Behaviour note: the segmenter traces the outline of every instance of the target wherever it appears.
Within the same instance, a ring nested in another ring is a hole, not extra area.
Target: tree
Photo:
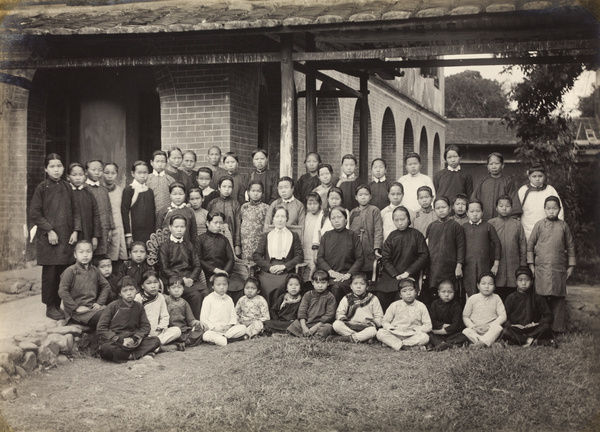
[[[447,77],[445,81],[445,109],[447,118],[501,118],[507,115],[509,111],[509,103],[506,95],[498,81],[483,78],[478,71],[465,70],[466,71]]]
[[[550,180],[560,195],[564,205],[565,217],[572,231],[577,248],[578,268],[582,264],[590,269],[590,278],[598,278],[598,268],[597,232],[594,217],[595,190],[593,186],[598,180],[598,170],[587,166],[575,166],[576,160],[573,123],[563,110],[563,96],[572,88],[577,77],[589,66],[580,63],[568,64],[530,65],[510,66],[507,70],[517,66],[524,74],[523,82],[516,84],[510,93],[510,99],[516,102],[517,108],[504,118],[510,128],[514,128],[519,141],[516,152],[517,158],[525,164],[540,163],[545,166]]]
[[[588,96],[579,98],[578,109],[581,113],[580,117],[594,117],[600,114],[596,112],[595,103],[597,97],[599,92],[600,92],[600,88],[594,88],[593,92]]]

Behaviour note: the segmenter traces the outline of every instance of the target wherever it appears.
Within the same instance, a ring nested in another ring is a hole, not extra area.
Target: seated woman
[[[239,274],[233,274],[235,258],[231,245],[227,238],[221,233],[225,218],[224,214],[218,211],[212,210],[207,214],[207,232],[197,237],[195,249],[200,261],[201,266],[206,278],[209,290],[212,290],[212,276],[217,273],[225,273],[229,275],[229,285],[227,293],[236,302],[243,294],[243,288],[244,282]]]
[[[329,214],[329,219],[334,229],[325,233],[322,237],[319,247],[317,258],[317,268],[325,271],[329,274],[331,291],[338,304],[345,295],[350,293],[350,278],[355,274],[359,272],[364,263],[364,258],[362,248],[358,234],[346,228],[347,220],[347,211],[343,207],[337,206],[332,208]]]
[[[260,269],[258,275],[262,288],[262,294],[270,305],[284,292],[284,286],[288,273],[295,273],[295,267],[304,261],[304,255],[301,241],[298,234],[289,230],[286,226],[289,216],[288,210],[282,206],[274,207],[273,219],[274,229],[267,233],[262,234],[257,248],[252,257],[253,261],[257,264]]]
[[[382,250],[382,260],[383,270],[380,280],[371,290],[379,300],[384,311],[395,301],[398,300],[398,281],[409,277],[416,280],[420,272],[425,269],[429,261],[429,252],[423,234],[414,228],[409,227],[411,220],[409,212],[403,205],[393,209],[392,217],[396,230],[392,231],[385,241]]]

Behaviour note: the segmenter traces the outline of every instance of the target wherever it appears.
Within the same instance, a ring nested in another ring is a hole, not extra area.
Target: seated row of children
[[[479,293],[469,297],[463,311],[454,298],[454,287],[451,281],[443,281],[438,288],[439,296],[429,309],[416,299],[417,293],[415,281],[410,278],[399,280],[400,299],[392,304],[384,314],[377,298],[367,291],[368,281],[364,274],[358,273],[352,277],[351,290],[338,304],[328,288],[330,278],[326,271],[318,270],[313,274],[313,289],[300,296],[301,277],[295,273],[287,276],[285,291],[269,309],[266,301],[260,294],[260,281],[249,277],[244,286],[244,295],[235,306],[227,291],[230,277],[223,273],[216,273],[212,279],[213,292],[204,299],[199,320],[195,319],[187,302],[181,298],[184,288],[183,279],[175,276],[169,280],[168,294],[165,298],[159,291],[159,277],[153,269],[143,272],[141,286],[130,276],[123,277],[118,283],[119,298],[105,306],[110,289],[97,268],[91,265],[92,244],[85,240],[79,242],[75,249],[76,264],[67,269],[61,282],[60,294],[64,301],[66,311],[74,322],[92,326],[96,325],[101,344],[100,354],[105,360],[122,361],[139,358],[173,341],[179,341],[178,348],[184,347],[185,337],[195,327],[201,328],[203,341],[222,346],[233,340],[247,339],[263,333],[285,332],[297,336],[312,336],[350,342],[365,342],[374,338],[395,349],[414,346],[424,347],[431,342],[432,349],[441,350],[470,342],[477,346],[489,346],[501,336],[510,342],[529,346],[539,341],[553,339],[551,330],[552,315],[544,300],[531,291],[532,273],[528,267],[520,267],[516,272],[518,291],[509,296],[505,306],[494,292],[494,275],[487,272],[478,276]],[[75,278],[88,283],[72,284]],[[95,283],[101,288],[94,293]],[[338,335],[331,338],[332,331]]]

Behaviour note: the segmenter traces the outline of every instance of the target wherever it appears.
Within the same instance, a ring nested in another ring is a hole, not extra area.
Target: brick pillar
[[[5,270],[23,265],[25,261],[26,240],[24,236],[24,227],[26,223],[27,193],[27,111],[29,91],[16,85],[0,84],[0,135],[2,143],[0,147],[0,182],[3,186],[0,200],[0,270]],[[28,78],[32,78],[34,71],[19,74]]]

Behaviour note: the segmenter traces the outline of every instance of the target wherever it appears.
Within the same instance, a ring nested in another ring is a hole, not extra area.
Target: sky
[[[504,90],[508,91],[512,83],[522,82],[523,76],[516,68],[511,75],[500,73],[505,66],[467,66],[465,67],[448,67],[444,68],[444,73],[445,77],[469,70],[479,71],[483,78],[491,79],[499,81],[503,86]],[[593,91],[596,80],[596,76],[594,71],[585,71],[576,81],[572,90],[564,96],[564,107],[566,112],[573,117],[579,116],[580,112],[576,109],[580,97],[584,97],[590,95]]]

